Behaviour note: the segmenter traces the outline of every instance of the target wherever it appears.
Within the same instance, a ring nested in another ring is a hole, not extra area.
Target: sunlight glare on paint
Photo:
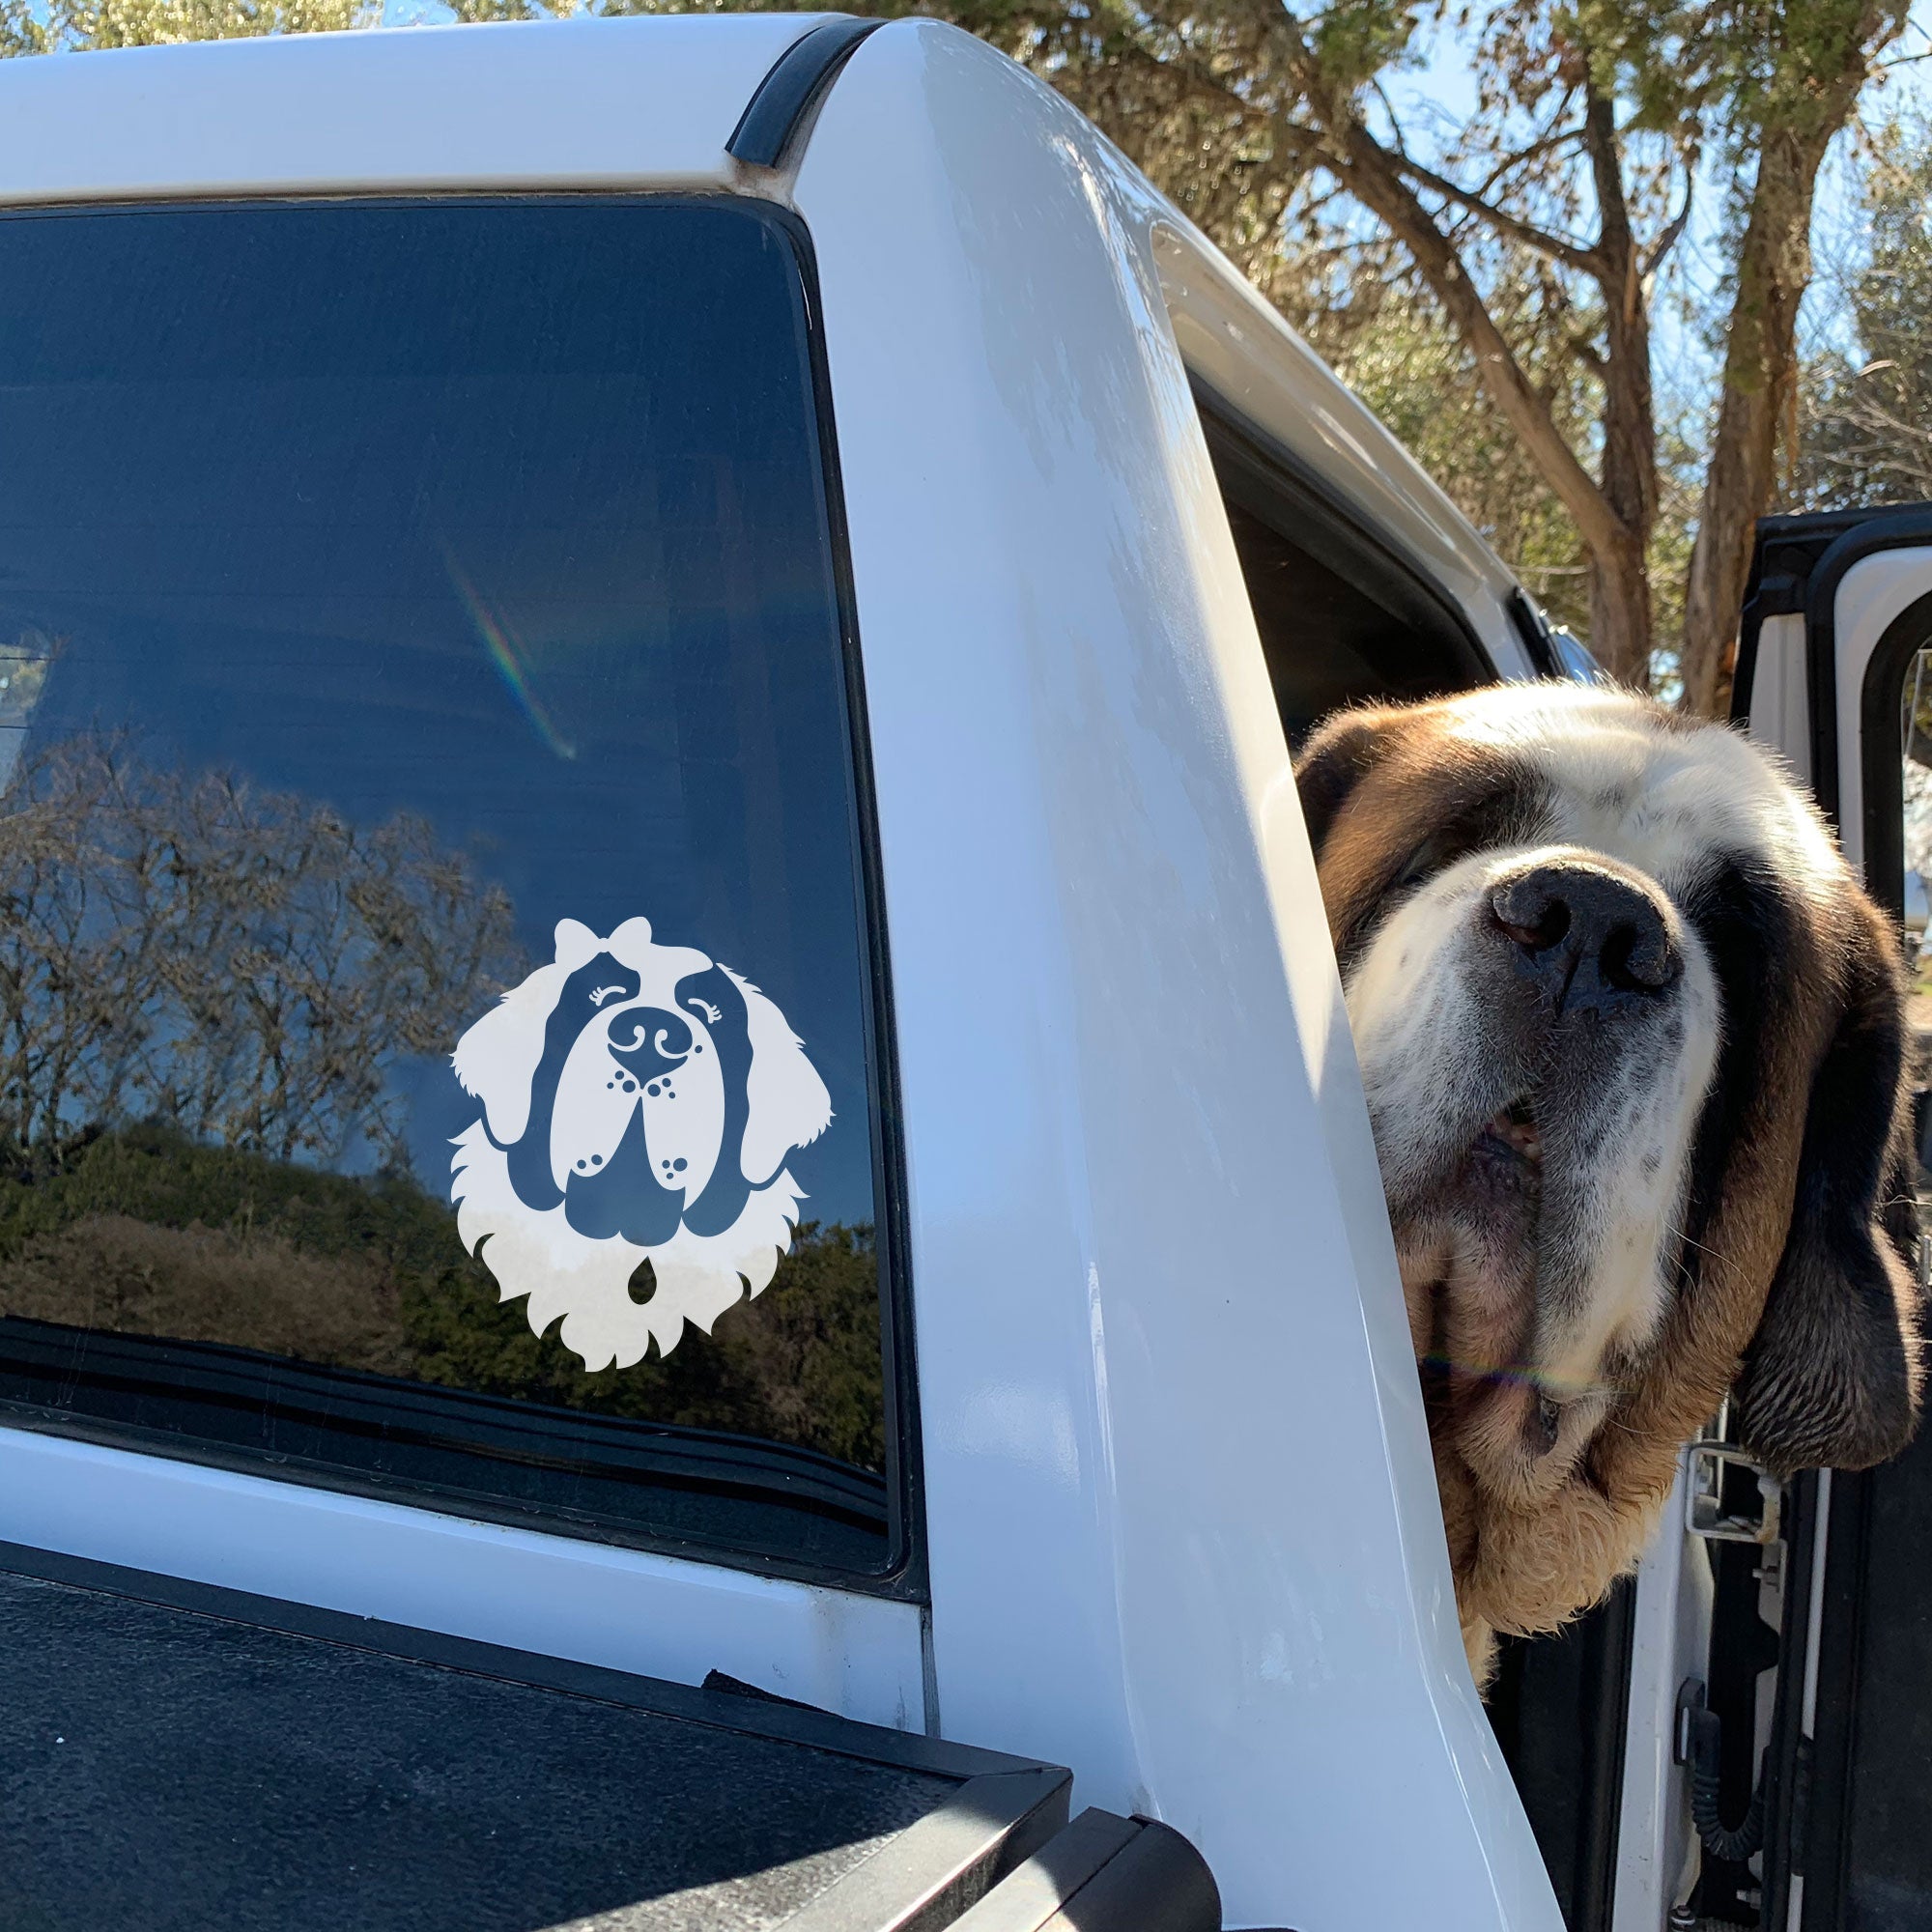
[[[473,584],[446,547],[444,558],[449,579],[512,697],[547,749],[563,760],[575,760],[578,747],[562,736],[530,684],[512,632]]]

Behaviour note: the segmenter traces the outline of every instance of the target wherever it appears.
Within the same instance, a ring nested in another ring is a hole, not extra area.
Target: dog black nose
[[[1495,929],[1518,951],[1519,962],[1559,1011],[1602,1009],[1638,995],[1661,993],[1678,980],[1683,964],[1668,932],[1662,903],[1633,881],[1581,860],[1541,864],[1492,889],[1490,913]]]

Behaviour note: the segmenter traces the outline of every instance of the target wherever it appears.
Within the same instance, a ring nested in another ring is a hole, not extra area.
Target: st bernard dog
[[[1659,1520],[1680,1450],[1731,1391],[1741,1442],[1771,1470],[1867,1466],[1898,1451],[1914,1429],[1920,1383],[1916,1208],[1901,961],[1888,923],[1860,888],[1814,806],[1744,736],[1605,688],[1531,683],[1398,708],[1345,710],[1313,732],[1295,768],[1363,1073],[1426,1401],[1465,1641],[1479,1684],[1492,1670],[1497,1633],[1547,1633],[1593,1603],[1633,1564]]]
[[[555,926],[554,960],[532,973],[462,1035],[453,1054],[454,1074],[483,1112],[455,1141],[452,1192],[461,1240],[489,1266],[504,1300],[526,1295],[528,1324],[539,1336],[561,1316],[560,1340],[592,1371],[636,1365],[653,1341],[667,1354],[690,1321],[708,1332],[721,1312],[767,1287],[790,1242],[803,1194],[784,1164],[792,1151],[821,1135],[833,1117],[828,1092],[777,1006],[754,985],[696,949],[657,944],[645,918],[631,918],[605,938],[574,919]],[[633,1297],[632,1280],[648,1261],[653,1286],[646,1300]]]

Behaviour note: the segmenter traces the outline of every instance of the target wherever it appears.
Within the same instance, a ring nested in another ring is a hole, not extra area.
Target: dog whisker
[[[1672,1227],[1666,1230],[1670,1237],[1682,1246],[1689,1247],[1714,1260],[1722,1260],[1718,1251],[1692,1238],[1683,1230]]]

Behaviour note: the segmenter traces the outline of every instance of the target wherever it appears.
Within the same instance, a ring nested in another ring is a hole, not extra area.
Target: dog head
[[[1671,1479],[1676,1454],[1736,1383],[1743,1441],[1772,1468],[1868,1465],[1900,1448],[1914,1425],[1918,1380],[1914,1199],[1900,966],[1887,924],[1857,885],[1814,809],[1747,739],[1604,688],[1518,684],[1410,707],[1340,713],[1315,732],[1296,765],[1382,1166],[1465,1615],[1505,1631],[1548,1630],[1589,1603],[1636,1556]]]
[[[756,987],[699,951],[657,945],[645,919],[627,920],[605,940],[576,920],[558,923],[554,962],[535,971],[461,1037],[452,1059],[459,1084],[482,1103],[483,1117],[457,1139],[453,1187],[462,1237],[490,1266],[505,1298],[523,1294],[536,1334],[562,1314],[562,1338],[593,1370],[640,1360],[651,1337],[668,1352],[690,1319],[707,1329],[724,1306],[766,1286],[790,1239],[800,1195],[783,1165],[792,1150],[816,1138],[832,1119],[827,1090],[777,1007]],[[656,1290],[646,1303],[633,1302],[628,1287],[641,1261],[651,1261]]]

